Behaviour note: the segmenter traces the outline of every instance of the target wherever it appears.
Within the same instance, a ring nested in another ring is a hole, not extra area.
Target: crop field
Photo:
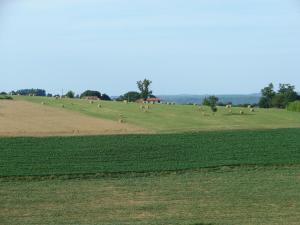
[[[154,172],[182,170],[197,168],[228,166],[255,165],[291,165],[300,163],[300,129],[280,129],[276,130],[254,131],[227,131],[178,134],[132,135],[74,137],[22,138],[0,138],[0,176],[32,176],[55,175],[84,174],[111,173],[140,172]]]
[[[208,107],[202,107],[200,110],[198,106],[178,105],[168,105],[160,104],[150,105],[150,109],[146,112],[140,109],[140,104],[134,103],[130,103],[126,104],[122,102],[96,101],[92,105],[88,100],[70,99],[58,99],[43,97],[16,97],[17,100],[24,100],[39,104],[44,101],[45,106],[50,106],[62,109],[63,104],[65,110],[73,111],[93,117],[115,121],[119,121],[121,113],[126,124],[132,124],[150,131],[160,133],[191,131],[226,130],[249,129],[263,129],[286,128],[291,128],[300,127],[300,117],[298,112],[291,112],[281,109],[255,109],[255,112],[251,112],[246,108],[242,108],[234,107],[231,114],[225,107],[220,107],[217,113],[213,115]],[[244,111],[244,115],[240,115],[240,111]],[[97,107],[101,103],[101,108]]]

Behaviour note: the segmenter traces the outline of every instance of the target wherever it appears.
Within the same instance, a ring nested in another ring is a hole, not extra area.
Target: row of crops
[[[269,165],[296,164],[300,163],[300,129],[278,129],[276,130],[244,131],[230,131],[172,134],[142,135],[87,136],[81,137],[59,137],[37,138],[24,137],[12,138],[0,138],[0,177],[17,176],[33,176],[79,174],[138,172],[181,170],[208,167],[215,167],[227,165]]]

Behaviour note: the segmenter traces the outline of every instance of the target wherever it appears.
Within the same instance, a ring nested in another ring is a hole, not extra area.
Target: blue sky
[[[130,90],[136,90],[136,81],[145,77],[153,80],[153,89],[155,94],[229,94],[256,93],[269,82],[280,83],[293,83],[300,91],[300,0],[121,0],[0,0],[0,90],[9,90],[23,88],[43,88],[52,93],[60,93],[62,89],[80,92],[86,89],[93,89],[113,95],[118,95]]]

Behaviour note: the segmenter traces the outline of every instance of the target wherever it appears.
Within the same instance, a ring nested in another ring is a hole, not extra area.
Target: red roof
[[[151,102],[155,102],[162,101],[158,98],[147,98],[147,100],[145,101]]]

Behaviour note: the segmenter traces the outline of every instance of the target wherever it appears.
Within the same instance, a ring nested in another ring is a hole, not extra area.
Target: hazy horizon
[[[26,88],[41,88],[51,93],[57,94],[71,90],[80,93],[87,89],[98,90],[111,96],[116,96],[132,90],[136,90],[136,81],[147,78],[153,81],[152,89],[156,95],[171,95],[184,93],[196,95],[211,94],[244,94],[259,93],[262,88],[272,81],[277,89],[279,83],[290,83],[300,90],[299,72],[300,68],[300,5],[298,0],[190,0],[186,1],[130,0],[47,0],[43,1],[33,0],[0,0],[0,91],[8,91]]]

